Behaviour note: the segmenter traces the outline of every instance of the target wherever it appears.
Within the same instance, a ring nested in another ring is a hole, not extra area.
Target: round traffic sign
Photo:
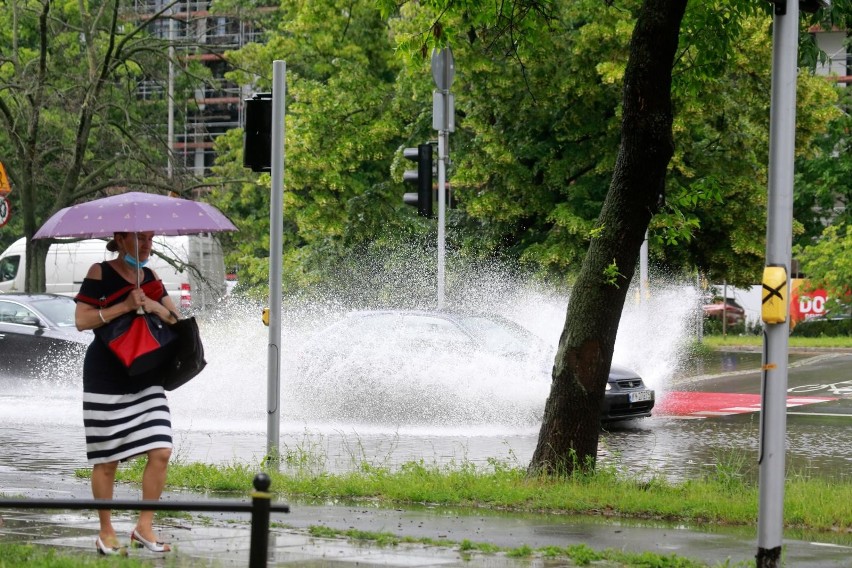
[[[0,227],[4,226],[9,220],[11,216],[11,207],[10,203],[7,198],[3,197],[0,201]]]
[[[450,46],[439,50],[433,49],[431,60],[431,66],[434,82],[438,89],[443,90],[448,90],[451,86],[455,75],[453,54]]]

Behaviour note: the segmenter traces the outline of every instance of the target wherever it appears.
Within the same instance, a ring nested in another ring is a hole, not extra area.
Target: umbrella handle
[[[135,254],[135,259],[138,264],[139,261],[138,234],[134,232]],[[134,267],[136,275],[136,285],[137,289],[141,288],[140,275],[139,276],[140,269],[138,265]],[[137,315],[144,315],[145,311],[143,307],[139,306],[136,311]]]
[[[139,263],[138,233],[134,233],[135,253],[136,267],[135,265],[136,281],[136,285],[137,289],[141,287],[139,272],[140,270],[138,263]]]

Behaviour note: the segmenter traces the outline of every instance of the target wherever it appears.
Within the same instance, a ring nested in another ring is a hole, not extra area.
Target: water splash
[[[434,263],[428,253],[399,252],[389,257],[357,259],[324,285],[322,292],[306,297],[287,297],[283,307],[281,353],[281,398],[279,408],[282,430],[302,433],[307,428],[322,432],[345,431],[399,433],[453,432],[468,435],[526,435],[537,432],[549,388],[552,358],[564,321],[568,295],[536,283],[494,263],[471,263],[447,267],[447,310],[484,313],[513,320],[542,339],[552,351],[545,358],[519,360],[497,356],[484,350],[394,351],[382,344],[324,362],[325,371],[304,381],[303,347],[326,327],[354,308],[425,308],[434,304]],[[265,432],[267,425],[268,328],[261,323],[262,304],[233,298],[213,312],[200,317],[199,321],[209,367],[187,386],[169,394],[176,428],[217,432]],[[698,296],[690,287],[652,279],[651,296],[638,302],[632,289],[621,320],[613,361],[637,370],[652,388],[663,390],[679,363],[682,340],[687,337]],[[58,359],[56,365],[25,389],[70,401],[68,411],[75,422],[79,416],[80,368]],[[351,380],[363,368],[360,380]]]

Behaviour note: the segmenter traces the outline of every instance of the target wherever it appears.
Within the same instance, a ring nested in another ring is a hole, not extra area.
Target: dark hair
[[[118,252],[118,246],[114,238],[108,241],[106,245],[106,249],[111,252]],[[128,234],[127,232],[116,232],[113,237],[120,235],[124,236]]]

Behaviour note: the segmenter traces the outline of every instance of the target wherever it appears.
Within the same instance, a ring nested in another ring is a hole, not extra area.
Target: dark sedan
[[[404,310],[355,311],[315,335],[300,352],[293,382],[293,397],[312,408],[314,417],[331,418],[349,417],[371,422],[389,419],[398,423],[424,422],[435,420],[470,423],[538,421],[549,388],[555,350],[535,335],[512,321],[492,315]],[[655,392],[647,388],[639,375],[629,369],[612,365],[600,420],[607,422],[651,416]]]
[[[85,350],[94,336],[91,332],[81,332],[76,329],[74,320],[75,302],[69,297],[51,294],[0,294],[0,377],[30,377],[51,376],[58,373],[77,374]]]

